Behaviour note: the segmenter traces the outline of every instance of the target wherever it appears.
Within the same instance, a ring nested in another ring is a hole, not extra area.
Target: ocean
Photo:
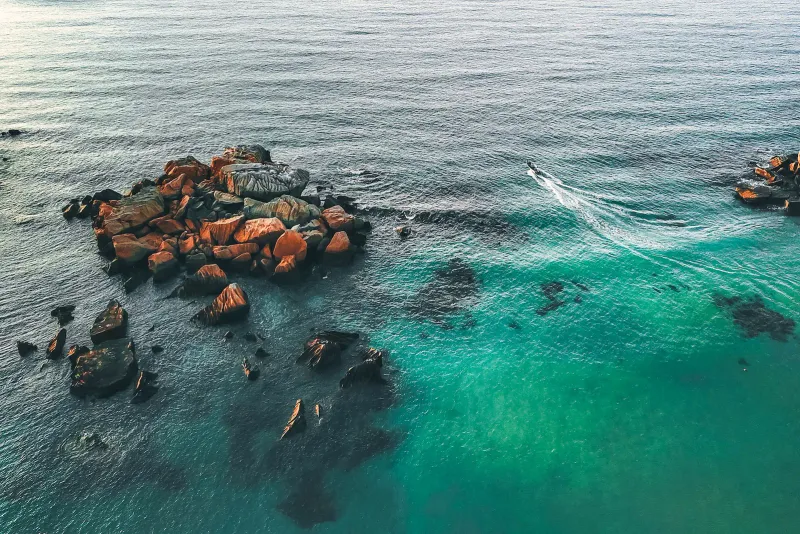
[[[800,353],[793,320],[800,320],[800,220],[740,205],[731,189],[758,161],[800,149],[800,4],[793,2],[520,1],[167,2],[117,0],[0,0],[0,130],[20,128],[24,135],[0,138],[0,533],[220,532],[575,533],[795,532],[800,530]],[[188,320],[205,303],[164,298],[174,285],[148,283],[127,295],[119,278],[106,275],[88,222],[64,220],[59,209],[71,198],[160,176],[165,161],[190,154],[205,162],[230,144],[263,143],[277,159],[308,170],[314,184],[354,197],[374,230],[354,264],[285,288],[258,278],[235,276],[251,297],[251,315],[226,342],[223,327],[202,328]],[[89,343],[89,326],[111,297],[125,305],[142,367],[159,373],[160,391],[145,404],[130,404],[130,391],[90,402],[70,396],[67,359],[45,362],[42,349],[58,327],[48,311],[58,304],[76,304],[66,343]],[[346,367],[318,376],[295,362],[308,335],[323,328],[359,332],[363,344],[390,351],[383,372],[390,384],[378,391],[340,391],[338,381]],[[256,382],[245,380],[239,362],[256,348],[243,334],[258,331],[268,352]],[[308,430],[290,440],[277,440],[298,397],[307,403]],[[21,338],[39,344],[39,352],[21,359],[14,343]],[[108,448],[85,447],[77,440],[84,433],[100,434]],[[400,240],[394,228],[410,224],[412,236]],[[528,173],[531,158],[543,173]],[[310,408],[324,406],[320,421]]]

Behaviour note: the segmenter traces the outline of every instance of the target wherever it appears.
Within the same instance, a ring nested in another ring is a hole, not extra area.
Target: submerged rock
[[[325,491],[322,481],[322,477],[318,474],[308,474],[296,485],[286,498],[277,505],[279,511],[294,521],[299,528],[310,529],[316,524],[337,521],[338,515],[333,499],[329,492]]]
[[[753,338],[763,333],[769,334],[772,339],[785,342],[794,332],[796,322],[792,319],[784,316],[778,312],[767,308],[759,295],[745,298],[739,296],[727,297],[720,295],[716,295],[713,300],[718,307],[728,310],[732,317],[735,325],[739,327],[747,338]]]
[[[357,383],[369,383],[381,385],[386,384],[386,380],[381,376],[381,369],[385,352],[374,349],[369,349],[364,357],[364,361],[350,368],[340,382],[340,387],[344,389],[348,388]]]
[[[285,194],[298,198],[307,184],[310,177],[307,171],[300,169],[295,169],[285,164],[267,163],[255,163],[253,164],[234,164],[225,166],[220,169],[221,180],[227,187],[228,192],[242,197],[247,197],[263,201],[267,201]]]
[[[138,369],[132,340],[128,338],[123,338],[103,342],[98,344],[90,351],[78,357],[73,370],[70,391],[75,395],[83,397],[89,395],[104,397],[126,388],[134,378]]]
[[[280,438],[281,440],[285,438],[305,431],[306,427],[306,421],[304,411],[304,405],[302,399],[298,399],[288,422]]]
[[[348,213],[339,204],[325,209],[322,213],[322,217],[329,228],[334,231],[343,231],[348,232],[354,230],[354,216]]]
[[[105,310],[102,311],[95,320],[90,332],[91,341],[96,344],[101,342],[124,337],[126,334],[128,317],[127,313],[117,300],[113,299],[109,301]]]
[[[244,358],[242,362],[242,367],[245,375],[248,380],[255,380],[258,376],[260,371],[258,366],[251,364],[247,358]]]
[[[359,334],[331,331],[327,331],[316,335],[311,338],[305,343],[303,352],[298,358],[297,362],[306,362],[309,367],[316,370],[322,370],[336,365],[341,362],[341,354],[345,350],[354,342],[358,339]]]
[[[55,359],[61,357],[65,343],[66,339],[66,329],[61,328],[54,337],[50,341],[46,350],[46,355],[47,359]]]
[[[16,343],[18,352],[19,352],[20,356],[24,357],[38,350],[36,345],[25,341],[19,341],[19,339]]]
[[[51,317],[57,318],[58,322],[60,326],[64,326],[68,323],[74,320],[73,313],[75,309],[75,305],[62,305],[64,306],[59,306],[51,310]]]
[[[232,283],[227,286],[214,300],[211,304],[196,314],[193,318],[207,325],[214,325],[233,321],[241,319],[245,317],[249,311],[249,302],[246,294],[242,288],[236,283]]]
[[[460,258],[454,258],[449,261],[447,266],[436,270],[431,281],[420,289],[416,297],[408,306],[409,312],[418,317],[439,320],[446,316],[460,311],[474,302],[478,291],[479,283],[474,271],[468,263]]]

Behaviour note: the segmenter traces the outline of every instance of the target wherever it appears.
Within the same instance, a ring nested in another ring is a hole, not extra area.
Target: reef
[[[738,184],[735,189],[736,196],[744,203],[757,206],[783,206],[787,215],[795,216],[800,215],[800,164],[798,160],[799,154],[773,156],[766,165],[753,167],[753,175]]]
[[[784,316],[778,312],[767,308],[760,296],[752,296],[747,298],[739,296],[728,297],[723,295],[715,295],[714,301],[719,308],[727,311],[733,320],[734,324],[742,330],[745,337],[754,338],[762,334],[768,334],[773,340],[785,342],[794,332],[796,322],[792,319]]]

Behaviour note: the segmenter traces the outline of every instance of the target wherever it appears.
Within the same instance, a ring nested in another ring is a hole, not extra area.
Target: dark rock
[[[46,355],[47,359],[55,359],[61,357],[65,343],[66,339],[66,330],[62,327],[50,341],[46,350]]]
[[[199,268],[196,273],[186,278],[183,285],[181,296],[184,297],[218,294],[227,287],[228,283],[227,275],[217,264],[209,264]]]
[[[247,358],[244,358],[242,362],[242,366],[244,373],[248,380],[254,380],[258,377],[260,370],[257,365],[252,365]]]
[[[113,299],[109,301],[105,310],[102,311],[95,320],[90,332],[91,341],[95,344],[114,339],[122,338],[126,335],[128,318],[127,313],[117,300]]]
[[[9,136],[14,137],[21,135],[23,133],[21,130],[17,129],[9,129],[7,133],[8,133]]]
[[[516,321],[512,320],[508,323],[508,327],[514,329],[519,329],[520,327],[520,326]]]
[[[71,345],[68,351],[67,356],[71,366],[73,369],[77,361],[78,357],[90,351],[88,347],[80,345]]]
[[[235,334],[231,331],[226,331],[226,332],[223,337],[227,340],[233,339],[234,335]]]
[[[738,364],[742,366],[750,366],[746,359],[742,358],[741,357],[738,361]]]
[[[256,349],[255,353],[255,357],[260,358],[265,358],[269,356],[269,353],[264,349],[260,347]]]
[[[123,287],[126,293],[130,293],[132,292],[143,284],[149,279],[151,274],[149,270],[143,269],[136,269],[129,274],[129,276],[123,281]]]
[[[536,314],[540,316],[544,316],[548,313],[557,309],[565,304],[563,300],[553,299],[546,305],[536,310]]]
[[[133,396],[131,400],[131,404],[137,404],[145,402],[157,392],[159,388],[154,383],[154,382],[158,375],[155,373],[141,370],[137,378]]]
[[[407,225],[403,225],[395,228],[395,232],[397,233],[400,238],[404,239],[410,236],[411,234],[411,227]]]
[[[152,353],[156,354],[159,353],[163,352],[163,347],[159,345],[152,345],[151,348]]]
[[[132,340],[128,338],[123,338],[103,342],[98,344],[90,351],[78,357],[73,370],[70,390],[73,394],[83,397],[89,395],[100,397],[108,396],[127,387],[135,377],[138,369]]]
[[[36,351],[37,351],[37,345],[24,341],[16,341],[17,347],[20,356],[24,357]]]
[[[381,376],[381,370],[384,352],[373,349],[369,349],[366,360],[350,368],[345,375],[340,381],[340,387],[344,389],[359,383],[368,383],[381,385],[386,384],[386,380]]]
[[[62,214],[66,219],[70,219],[78,215],[81,207],[79,203],[75,202],[71,202],[63,207],[62,208]]]
[[[557,281],[546,283],[541,284],[541,289],[547,299],[551,300],[551,301],[556,299],[558,294],[564,290],[564,287],[562,283]]]
[[[448,315],[458,312],[474,303],[478,291],[479,283],[474,271],[468,263],[459,258],[454,258],[449,261],[447,266],[436,270],[431,281],[422,287],[415,298],[407,307],[412,314],[420,318],[427,318],[439,320]]]
[[[123,273],[128,269],[128,265],[124,261],[119,258],[115,258],[105,266],[105,270],[108,275],[112,276]]]
[[[581,303],[582,301],[582,297],[580,295],[576,295],[573,300],[576,303]]]
[[[207,325],[213,325],[230,322],[242,319],[248,314],[250,306],[247,295],[241,287],[237,283],[232,283],[227,286],[214,300],[211,304],[198,312],[193,318]]]
[[[74,320],[73,312],[76,306],[73,305],[66,305],[62,306],[59,306],[51,310],[51,317],[55,317],[58,321],[60,326],[63,326]]]
[[[331,367],[340,363],[342,352],[358,339],[359,335],[354,333],[350,333],[333,331],[325,331],[312,337],[305,343],[303,352],[298,359],[298,363],[305,361],[310,368],[317,370],[322,370]]]
[[[104,219],[103,228],[107,236],[111,237],[130,232],[144,225],[151,220],[164,214],[165,206],[165,201],[156,188],[144,188],[138,194],[123,198],[118,203]]]
[[[111,189],[104,189],[104,190],[97,192],[93,195],[93,200],[98,201],[104,202],[108,202],[114,200],[120,200],[124,197],[121,194]]]
[[[244,339],[249,342],[257,342],[258,339],[257,338],[252,332],[248,332],[244,334]]]
[[[225,166],[220,170],[221,180],[226,186],[229,193],[262,201],[267,201],[285,194],[298,198],[309,181],[309,173],[302,169],[295,169],[285,164],[265,163],[254,163],[252,164],[236,164]]]
[[[766,307],[760,296],[745,298],[737,296],[731,297],[726,297],[722,295],[715,295],[714,300],[717,306],[728,311],[732,316],[734,324],[739,327],[747,338],[752,338],[764,333],[768,333],[773,340],[786,342],[793,333],[795,326],[794,320]]]
[[[186,270],[190,273],[194,273],[195,272],[207,264],[207,259],[206,255],[201,252],[191,254],[187,255],[185,261]]]
[[[305,431],[306,427],[306,421],[304,411],[304,405],[302,399],[298,399],[288,422],[280,438],[281,440],[285,438]]]
[[[572,282],[574,286],[578,288],[582,291],[587,292],[589,291],[589,289],[586,285],[573,280]]]
[[[669,283],[668,288],[675,292],[680,292],[680,289],[674,285],[670,284]]]

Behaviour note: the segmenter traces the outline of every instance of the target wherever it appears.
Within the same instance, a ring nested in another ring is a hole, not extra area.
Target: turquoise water
[[[800,149],[800,42],[796,38],[800,8],[791,2],[536,2],[315,2],[261,2],[224,6],[209,2],[60,2],[0,0],[0,129],[21,128],[27,134],[0,143],[0,257],[0,532],[304,532],[277,507],[310,476],[335,510],[336,520],[312,527],[319,532],[753,533],[798,531],[800,364],[797,339],[746,338],[714,296],[762,296],[767,307],[798,321],[798,220],[738,205],[730,190],[751,161]],[[67,198],[157,175],[166,160],[189,153],[206,161],[228,143],[261,142],[279,159],[307,168],[315,181],[357,198],[375,226],[365,253],[354,265],[294,288],[278,288],[258,279],[241,278],[255,307],[227,344],[220,329],[199,329],[187,320],[201,304],[160,300],[172,287],[149,284],[126,296],[118,279],[105,276],[88,224],[64,222],[58,210]],[[45,364],[41,353],[21,360],[13,344],[18,338],[44,345],[56,328],[48,310],[65,301],[78,305],[67,343],[87,342],[90,321],[112,296],[127,308],[143,366],[160,372],[161,391],[145,405],[131,405],[127,394],[89,403],[68,395],[68,363]],[[383,398],[344,396],[335,386],[340,375],[312,376],[293,362],[311,328],[355,329],[391,353],[385,374],[392,384]],[[435,274],[456,256],[473,268],[478,287],[445,316],[418,317],[451,287]],[[283,449],[274,444],[299,397],[327,408],[321,425],[309,412],[309,432]],[[263,333],[270,353],[257,383],[245,382],[238,363],[254,349],[241,336],[250,329]],[[540,285],[562,281],[564,305],[542,316],[535,313],[548,303]],[[81,432],[99,432],[110,445],[106,451],[86,451],[74,444]],[[413,237],[401,242],[393,232],[402,211],[415,219]],[[547,171],[542,179],[526,174],[528,157]],[[153,342],[166,347],[158,356],[145,349]]]

